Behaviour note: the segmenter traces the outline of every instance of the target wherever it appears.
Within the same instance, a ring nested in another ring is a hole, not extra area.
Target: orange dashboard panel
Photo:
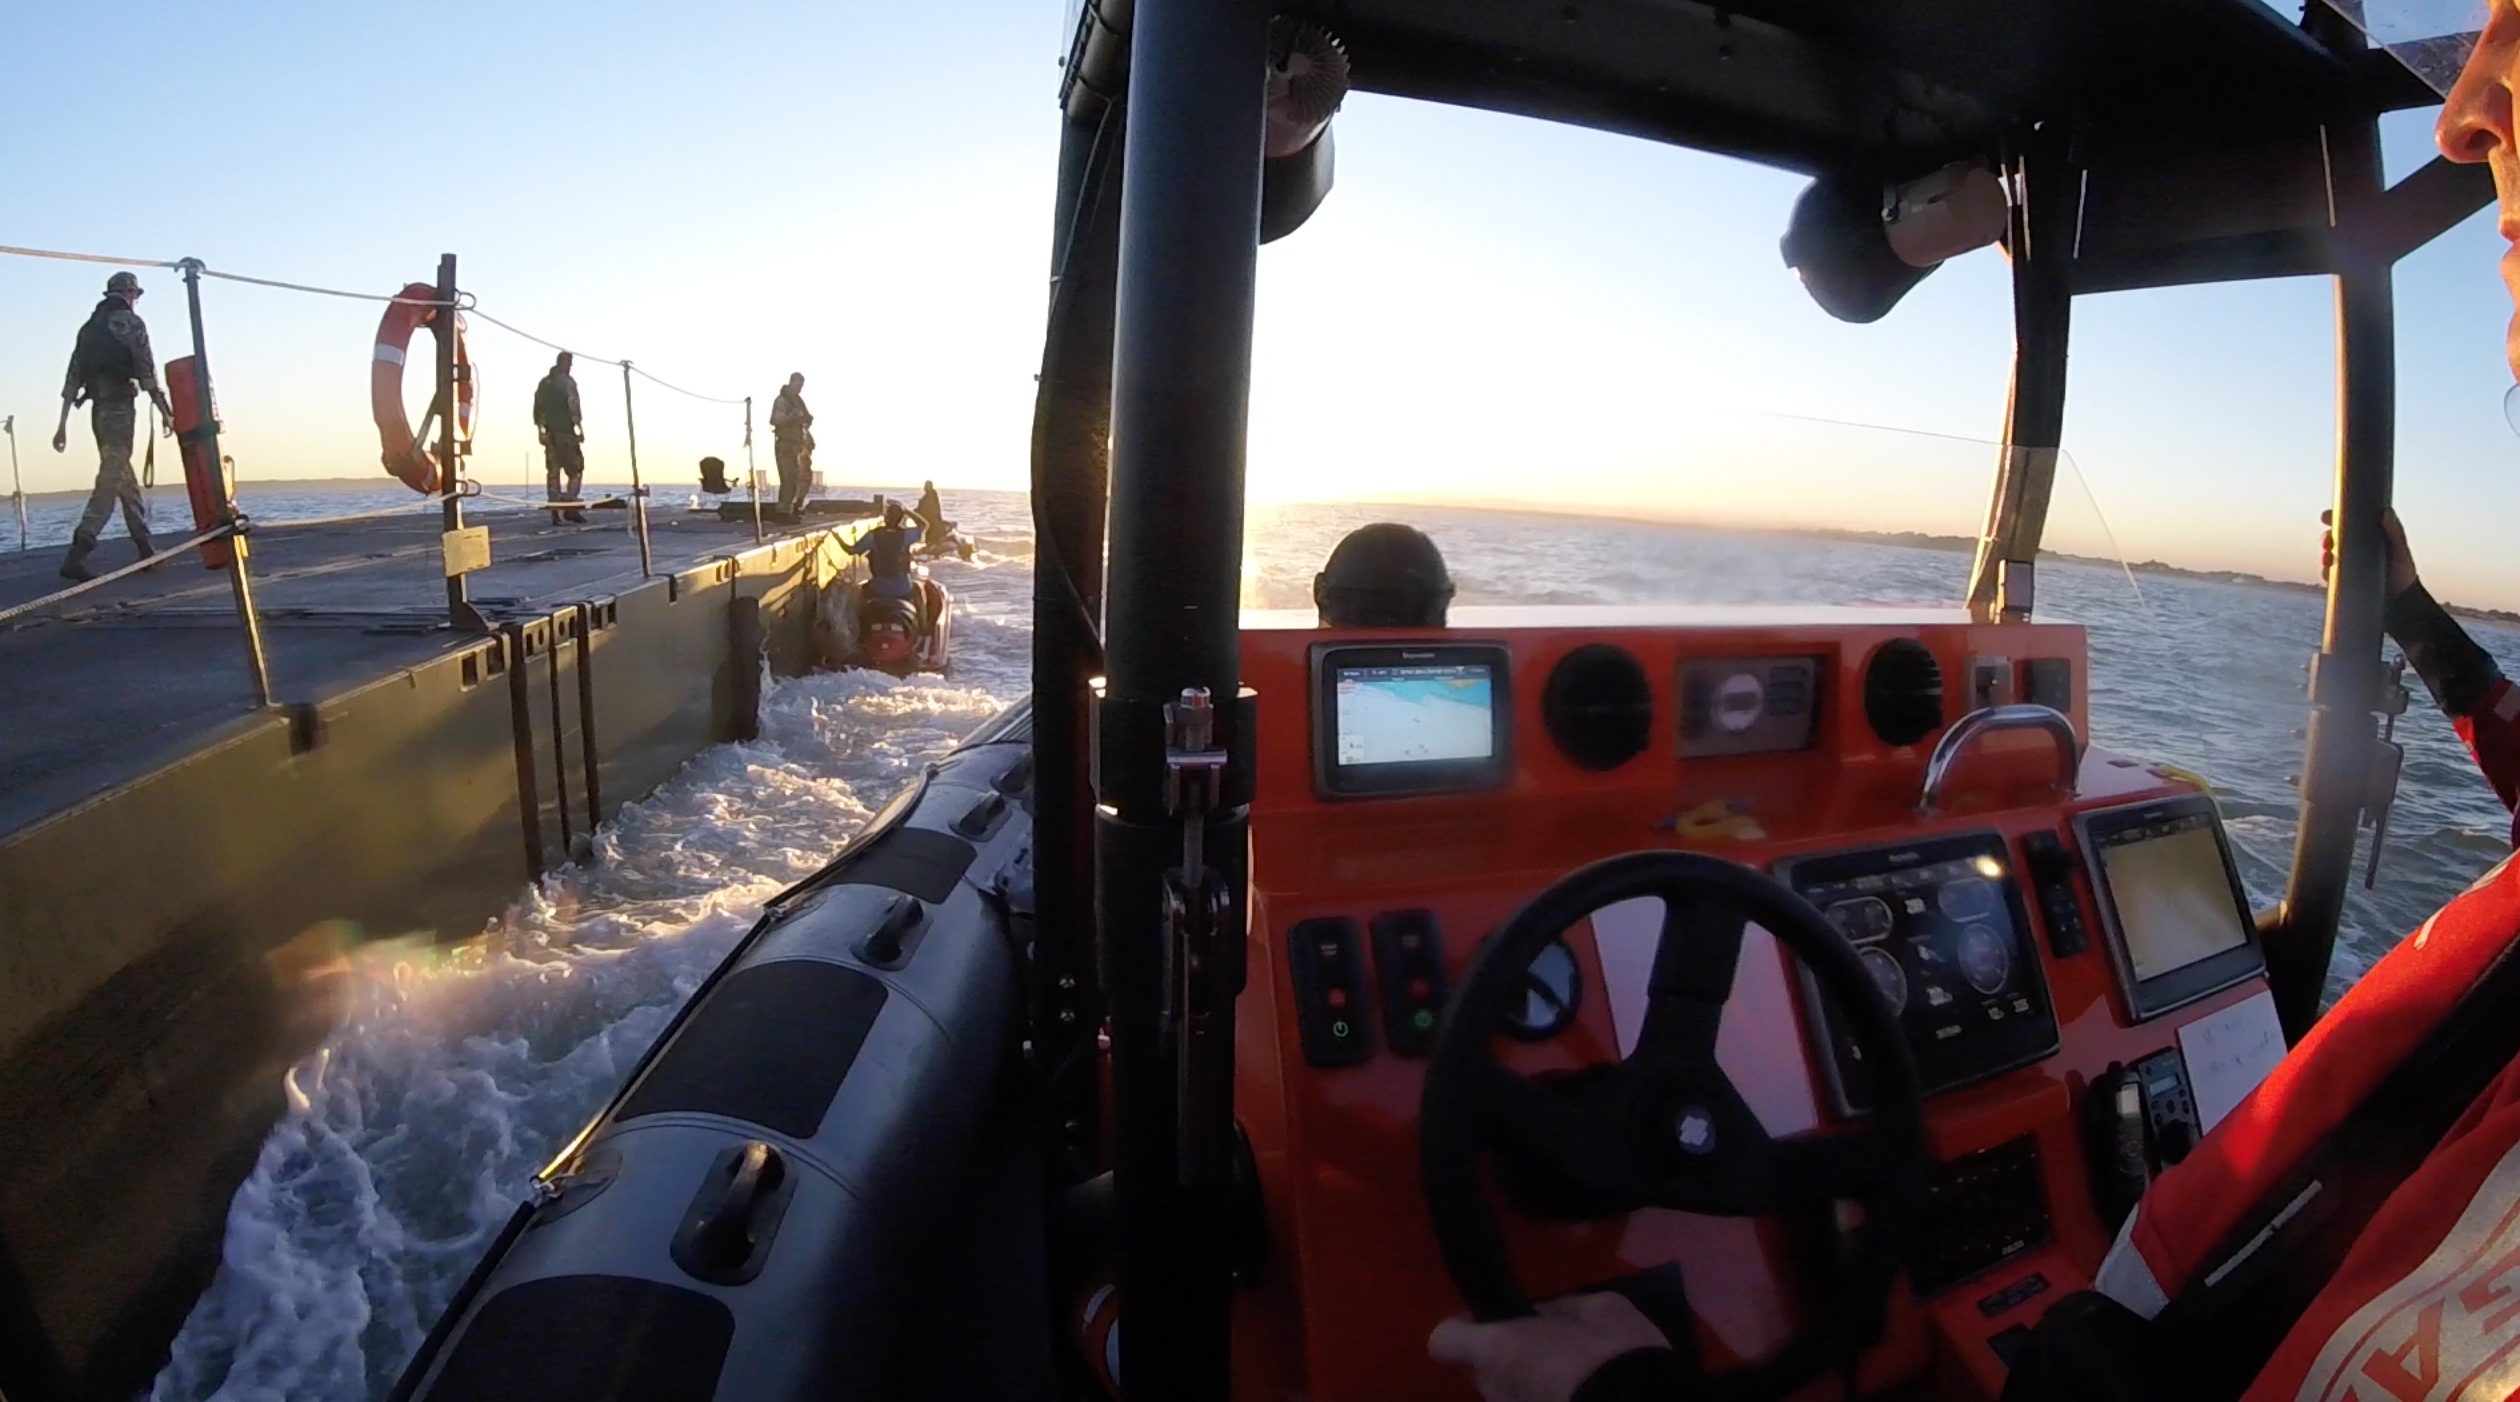
[[[1997,727],[1947,767],[1933,817],[1919,811],[1930,752],[1968,712],[2041,703],[2085,730],[2083,630],[1868,611],[1463,610],[1439,633],[1333,631],[1246,618],[1242,667],[1260,707],[1249,983],[1239,1011],[1237,1111],[1254,1144],[1273,1241],[1272,1267],[1242,1301],[1241,1335],[1301,1344],[1244,1351],[1236,1385],[1247,1396],[1469,1398],[1462,1376],[1425,1361],[1427,1330],[1462,1307],[1421,1193],[1418,1128],[1428,1055],[1445,1005],[1483,941],[1537,893],[1591,861],[1645,849],[1709,852],[1767,873],[1806,897],[1858,951],[1916,1055],[1935,1170],[1924,1222],[1882,1336],[1860,1370],[1865,1389],[1933,1375],[1958,1395],[1994,1394],[2008,1345],[2051,1299],[2085,1285],[2111,1235],[2110,1210],[2142,1186],[2105,1171],[2131,1154],[2178,1154],[2200,1129],[2193,1090],[2166,1069],[2190,1020],[2251,1015],[2264,990],[2252,931],[2168,913],[2245,909],[2208,796],[2137,761],[2089,748],[2065,779],[2047,729]],[[1697,1345],[1712,1364],[1768,1354],[1801,1319],[1810,1264],[1835,1248],[1828,1203],[1800,1216],[1730,1219],[1648,1210],[1603,1220],[1545,1221],[1493,1188],[1520,1281],[1534,1298],[1641,1276],[1684,1291]],[[1867,1107],[1867,1074],[1826,1001],[1780,944],[1755,928],[1744,943],[1715,1047],[1725,1072],[1771,1135],[1827,1132]],[[1581,920],[1524,975],[1529,997],[1494,1040],[1496,1059],[1527,1077],[1619,1060],[1635,1043],[1662,914],[1630,901]]]

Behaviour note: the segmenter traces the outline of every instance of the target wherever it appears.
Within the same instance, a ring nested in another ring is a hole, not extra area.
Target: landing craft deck
[[[227,577],[188,557],[101,588],[60,607],[0,626],[0,735],[0,834],[7,834],[155,767],[257,707]],[[277,698],[285,702],[310,702],[480,641],[447,630],[438,515],[431,510],[403,516],[307,527],[279,524],[256,528],[251,563]],[[554,525],[541,513],[474,516],[492,532],[492,567],[470,577],[473,602],[492,619],[547,615],[564,603],[625,593],[641,583],[638,549],[624,510],[595,510],[586,524]],[[752,547],[750,526],[658,513],[650,528],[657,574],[679,571]],[[60,589],[57,548],[0,554],[0,610]],[[119,567],[125,545],[109,540],[95,560]]]
[[[228,580],[189,554],[0,625],[0,1146],[0,1231],[0,1387],[34,1396],[130,1395],[156,1369],[167,1336],[210,1273],[226,1201],[278,1106],[280,1070],[323,1028],[344,942],[406,932],[466,934],[705,745],[750,734],[762,665],[801,669],[816,588],[846,566],[830,526],[753,541],[751,522],[658,512],[647,570],[626,511],[589,508],[585,524],[554,525],[544,513],[485,513],[493,563],[468,579],[491,633],[448,629],[439,516],[417,505],[408,516],[256,529],[251,564],[276,703],[260,707]],[[58,590],[55,550],[0,554],[0,611]],[[97,553],[100,568],[129,560],[118,538]]]

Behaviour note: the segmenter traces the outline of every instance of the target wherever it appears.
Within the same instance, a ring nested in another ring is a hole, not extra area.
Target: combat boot
[[[95,549],[95,539],[75,537],[58,571],[61,577],[77,582],[84,582],[95,578],[95,572],[86,566],[86,558]]]
[[[147,560],[159,554],[151,535],[147,530],[141,530],[132,536],[138,559]]]

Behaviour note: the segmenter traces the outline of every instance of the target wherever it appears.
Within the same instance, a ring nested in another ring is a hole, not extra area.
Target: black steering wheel
[[[1921,1213],[1928,1162],[1918,1073],[1894,1015],[1854,949],[1806,900],[1756,870],[1714,857],[1678,851],[1642,851],[1600,861],[1574,871],[1528,901],[1478,953],[1440,1020],[1420,1106],[1423,1192],[1447,1270],[1477,1319],[1489,1322],[1533,1313],[1483,1187],[1480,1158],[1494,1148],[1513,1165],[1560,1185],[1600,1216],[1655,1206],[1706,1215],[1760,1216],[1852,1199],[1864,1204],[1863,1227],[1849,1259],[1806,1311],[1804,1323],[1771,1357],[1708,1377],[1709,1397],[1779,1400],[1829,1368],[1845,1366],[1873,1339]],[[1753,921],[1774,934],[1806,966],[1843,1016],[1871,1079],[1876,1108],[1845,1129],[1785,1139],[1770,1136],[1716,1061],[1717,1028],[1732,988],[1745,926]],[[1563,1075],[1527,1078],[1501,1067],[1492,1048],[1509,1011],[1525,1000],[1524,973],[1570,926],[1606,906],[1649,895],[1665,905],[1639,1038],[1624,1060]]]

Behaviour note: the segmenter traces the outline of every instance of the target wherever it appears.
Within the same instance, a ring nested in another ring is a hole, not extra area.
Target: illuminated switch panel
[[[1410,1058],[1430,1054],[1436,1026],[1446,993],[1442,950],[1437,922],[1431,911],[1417,909],[1379,913],[1370,921],[1386,1038],[1393,1053]]]
[[[1321,1067],[1338,1067],[1359,1064],[1373,1055],[1373,1041],[1367,1021],[1363,940],[1354,921],[1343,917],[1322,917],[1299,922],[1290,930],[1287,941],[1303,1054],[1310,1064]]]

